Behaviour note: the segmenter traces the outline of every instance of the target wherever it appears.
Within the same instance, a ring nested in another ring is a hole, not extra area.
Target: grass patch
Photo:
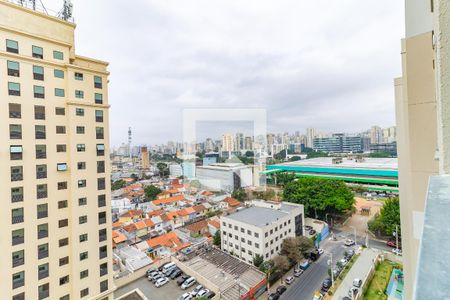
[[[387,298],[385,291],[388,285],[390,277],[394,268],[401,268],[401,266],[392,262],[388,260],[386,260],[377,265],[375,273],[364,296],[364,300],[386,300]]]

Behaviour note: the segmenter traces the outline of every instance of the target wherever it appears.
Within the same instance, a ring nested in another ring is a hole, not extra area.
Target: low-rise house
[[[119,216],[119,222],[123,223],[127,223],[132,222],[141,218],[142,218],[143,214],[143,211],[141,210],[131,210]]]
[[[140,198],[144,196],[144,190],[142,186],[140,185],[131,185],[123,188],[124,191],[128,197],[129,198],[131,199]]]
[[[216,216],[215,218],[209,219],[208,222],[208,229],[209,233],[213,236],[219,231],[220,233],[220,222],[218,218]]]
[[[147,240],[147,242],[150,248],[149,251],[152,256],[157,256],[161,257],[165,256],[169,256],[173,253],[186,247],[190,246],[190,243],[186,243],[181,241],[177,235],[176,232],[172,231],[163,235]]]
[[[112,233],[113,244],[113,248],[119,247],[125,245],[127,240],[128,240],[126,236],[122,233],[116,230],[113,230]]]
[[[197,213],[192,207],[188,207],[178,211],[177,212],[183,224],[184,224],[188,221],[193,220],[196,218]]]
[[[180,202],[184,201],[185,199],[184,195],[178,195],[176,196],[170,197],[153,200],[151,203],[155,208],[155,209],[163,207],[173,207],[178,206]]]
[[[149,258],[146,254],[134,247],[130,246],[126,246],[117,250],[116,253],[121,259],[125,266],[130,272],[134,272],[149,265],[153,262],[151,258]]]
[[[205,216],[205,215],[207,211],[207,210],[204,205],[200,204],[201,205],[197,205],[192,207],[196,213],[195,219],[196,218],[197,218]]]
[[[117,214],[120,215],[126,212],[131,210],[133,206],[131,203],[130,199],[126,197],[121,197],[123,198],[112,199],[111,202],[111,209],[113,214]]]
[[[208,228],[208,221],[206,220],[200,220],[202,221],[194,222],[183,227],[190,232],[191,236],[197,237],[201,235],[206,236],[210,236],[210,234]]]

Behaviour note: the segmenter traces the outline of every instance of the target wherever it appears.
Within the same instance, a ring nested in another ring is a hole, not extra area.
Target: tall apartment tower
[[[147,146],[142,146],[140,147],[141,161],[141,165],[143,169],[148,170],[150,167],[150,159],[148,150]]]
[[[112,299],[113,284],[111,243],[110,190],[108,108],[108,74],[106,62],[75,55],[74,33],[75,24],[28,9],[4,0],[0,0],[0,197],[2,204],[0,211],[0,283],[1,299]]]
[[[311,148],[313,148],[313,141],[316,136],[316,132],[314,128],[307,128],[306,131],[306,147]]]
[[[234,138],[233,134],[228,133],[222,135],[222,151],[234,151],[235,149],[235,145]]]
[[[439,112],[442,105],[440,98],[441,84],[447,84],[446,90],[448,96],[448,78],[442,77],[437,72],[441,61],[439,53],[441,46],[436,44],[442,32],[437,26],[441,18],[447,17],[446,27],[440,29],[447,30],[446,39],[448,43],[448,23],[449,15],[448,0],[443,1],[417,0],[406,0],[406,35],[402,42],[402,77],[395,79],[397,131],[397,139],[399,163],[399,175],[402,240],[405,282],[405,290],[404,299],[413,299],[419,256],[419,252],[424,224],[424,214],[429,180],[430,176],[439,174],[439,163],[446,161],[442,155],[450,152],[446,149],[450,144],[448,140],[438,138],[444,133],[448,139],[448,124],[439,126]],[[440,5],[447,6],[447,12],[443,9],[441,14],[436,12]],[[444,119],[449,117],[448,108],[440,111],[444,113]],[[440,262],[440,258],[434,258]]]

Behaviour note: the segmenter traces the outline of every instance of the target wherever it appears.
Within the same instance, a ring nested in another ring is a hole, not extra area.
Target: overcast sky
[[[401,75],[400,54],[400,40],[404,35],[403,1],[383,0],[299,0],[287,1],[179,0],[136,0],[132,1],[114,0],[73,0],[76,28],[76,53],[109,61],[110,81],[109,89],[111,142],[115,146],[126,141],[128,126],[132,127],[134,144],[153,144],[182,139],[181,117],[183,108],[243,108],[254,107],[267,109],[269,132],[303,132],[307,126],[323,131],[338,131],[357,132],[376,124],[385,127],[395,125],[393,78]],[[63,0],[42,0],[47,7],[55,10],[62,5]],[[216,127],[210,124],[211,136],[222,130],[223,124]]]

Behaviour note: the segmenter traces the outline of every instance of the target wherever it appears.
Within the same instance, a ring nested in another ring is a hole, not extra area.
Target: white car
[[[355,245],[355,242],[351,239],[347,239],[344,244],[344,245],[349,247],[350,246],[351,246]]]
[[[291,276],[288,276],[285,280],[286,284],[290,285],[291,284],[293,283],[295,278]]]
[[[160,278],[155,282],[155,286],[158,288],[162,286],[168,282],[169,281],[167,277],[163,277],[161,278]]]
[[[340,260],[340,262],[342,265],[343,266],[347,265],[348,261],[347,259],[343,258]]]
[[[403,250],[394,248],[393,250],[392,248],[392,253],[393,253],[398,256],[402,256],[402,251]]]
[[[185,280],[181,286],[181,289],[185,290],[186,289],[190,287],[196,283],[196,281],[195,277],[191,277]]]
[[[184,293],[184,294],[180,296],[178,300],[190,300],[192,299],[192,295],[191,297],[190,293]]]
[[[192,297],[196,297],[199,292],[203,289],[203,286],[201,285],[199,285],[195,287],[194,290],[190,291],[192,292],[190,293]]]
[[[318,250],[318,254],[321,255],[324,253],[324,250],[320,248]]]
[[[208,289],[202,289],[202,290],[198,292],[196,297],[198,298],[203,297],[210,292],[209,291]]]

